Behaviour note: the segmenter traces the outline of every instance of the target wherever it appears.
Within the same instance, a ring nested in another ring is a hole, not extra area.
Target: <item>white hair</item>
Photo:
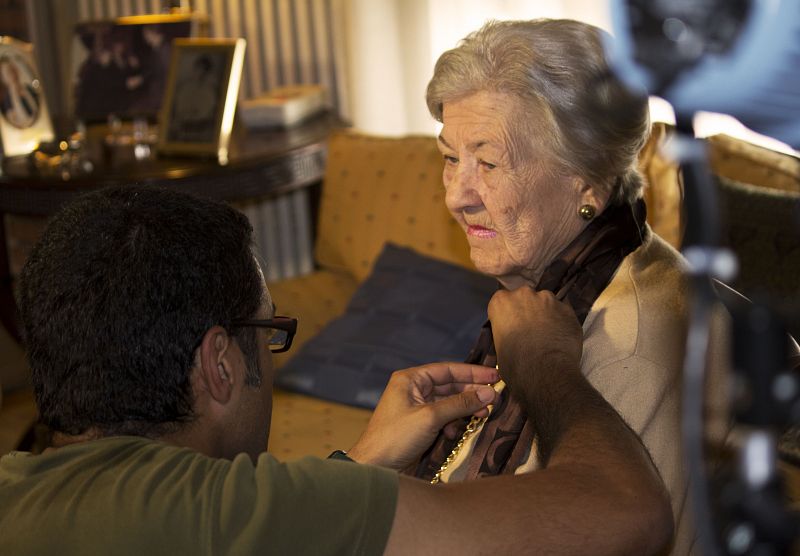
[[[428,108],[435,119],[442,121],[443,105],[481,91],[501,92],[516,97],[524,114],[514,114],[512,135],[517,143],[542,146],[555,160],[556,166],[582,178],[601,191],[609,193],[612,202],[632,201],[641,196],[644,180],[637,167],[638,153],[646,142],[650,128],[647,99],[631,95],[612,75],[605,60],[601,39],[602,30],[585,23],[571,20],[538,19],[529,21],[491,21],[462,40],[457,47],[442,54],[438,60],[426,94]]]

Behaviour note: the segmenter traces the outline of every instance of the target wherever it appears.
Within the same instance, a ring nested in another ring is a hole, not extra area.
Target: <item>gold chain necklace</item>
[[[430,482],[430,484],[436,484],[440,482],[443,474],[456,459],[467,440],[478,430],[483,426],[491,414],[492,406],[489,406],[489,415],[482,417],[473,416],[468,423],[466,428],[463,434]],[[491,385],[497,393],[502,392],[505,387],[505,383],[501,380]]]

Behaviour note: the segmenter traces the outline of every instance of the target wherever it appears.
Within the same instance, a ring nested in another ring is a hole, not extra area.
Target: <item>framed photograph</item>
[[[54,137],[52,124],[43,90],[33,56],[32,45],[7,37],[0,37],[0,153],[4,156],[13,156],[26,154],[35,150],[41,142],[53,141]]]
[[[196,36],[203,31],[203,19],[187,14],[164,14],[125,17],[109,21],[82,22],[76,25],[73,39],[72,64],[74,111],[76,118],[85,122],[106,121],[111,114],[122,119],[145,118],[155,120],[160,111],[166,87],[173,39]]]
[[[170,153],[208,155],[217,156],[221,163],[227,163],[228,144],[237,101],[246,44],[245,39],[209,39],[183,40],[177,39],[174,45],[166,96],[159,127],[159,150]]]

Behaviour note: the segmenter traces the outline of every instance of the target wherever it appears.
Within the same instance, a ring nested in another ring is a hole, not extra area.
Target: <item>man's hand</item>
[[[450,421],[470,415],[484,416],[488,413],[487,406],[495,401],[496,393],[488,384],[496,382],[499,378],[495,369],[483,366],[460,363],[434,363],[393,373],[391,378],[366,429],[348,455],[357,462],[374,464],[400,470],[411,464],[430,446],[441,429]]]
[[[582,354],[582,330],[572,309],[564,303],[560,302],[549,292],[537,292],[525,286],[512,291],[501,290],[495,293],[489,304],[488,309],[501,376],[520,397],[524,398],[539,381],[548,377],[551,372],[578,371]]]
[[[558,300],[549,292],[537,292],[525,286],[513,291],[498,291],[490,301],[489,312],[501,376],[507,382],[511,394],[521,403],[536,429],[540,462],[546,466],[550,455],[564,432],[571,425],[565,420],[571,413],[562,410],[581,399],[595,399],[600,396],[591,387],[580,372],[580,363],[582,352],[582,330],[571,308]],[[579,392],[587,389],[593,391],[582,397]]]

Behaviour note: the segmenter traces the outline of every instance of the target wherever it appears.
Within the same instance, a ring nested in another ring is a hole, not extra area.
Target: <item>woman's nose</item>
[[[459,211],[471,206],[477,206],[481,204],[480,196],[478,192],[476,176],[467,165],[460,163],[454,170],[445,184],[446,190],[445,201],[448,208],[452,211]]]

